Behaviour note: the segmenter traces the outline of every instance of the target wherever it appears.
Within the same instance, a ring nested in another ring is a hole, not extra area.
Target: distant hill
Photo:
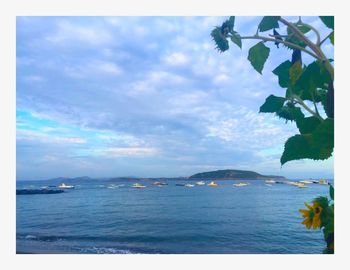
[[[258,173],[253,171],[237,170],[218,170],[216,171],[204,172],[195,174],[189,177],[189,179],[218,179],[216,180],[223,179],[248,179],[252,180],[265,179],[284,179],[286,178],[282,176],[268,175],[262,175]]]

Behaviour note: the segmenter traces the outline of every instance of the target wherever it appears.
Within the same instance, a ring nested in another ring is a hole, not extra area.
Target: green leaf
[[[239,34],[235,32],[236,33],[233,33],[231,37],[231,41],[237,45],[238,47],[242,48],[242,44],[240,35]]]
[[[315,159],[318,159],[323,160],[328,158],[332,155],[334,146],[334,120],[330,118],[328,118],[322,122],[315,130],[312,134],[313,140],[312,148],[312,152],[314,155]]]
[[[331,42],[334,46],[334,30],[330,35],[329,39],[330,39]]]
[[[250,48],[249,52],[248,59],[256,71],[258,71],[261,75],[265,63],[269,55],[270,49],[271,48],[266,47],[263,42],[259,42],[251,48]]]
[[[308,33],[311,29],[309,26],[305,25],[299,25],[297,26],[300,31],[305,34],[306,33]]]
[[[304,48],[306,47],[306,43],[305,43],[302,41],[297,37],[296,36],[291,28],[288,25],[287,30],[288,37],[286,37],[285,41],[289,42]],[[304,29],[299,26],[298,25],[298,29],[302,31],[306,31]],[[291,49],[295,49],[287,45],[285,46],[289,48]]]
[[[333,201],[334,199],[334,188],[331,184],[330,186],[330,190],[329,191],[330,193],[330,197]]]
[[[267,31],[274,28],[279,28],[278,20],[280,19],[280,16],[264,16],[261,22],[260,22],[258,27],[261,32]]]
[[[285,101],[285,98],[281,97],[273,96],[275,95],[270,95],[266,100],[265,102],[260,108],[259,112],[270,113],[279,111],[282,107]]]
[[[219,52],[223,52],[229,49],[229,44],[225,36],[222,35],[220,27],[216,27],[212,30],[211,35],[216,45],[216,49],[220,50],[219,51]]]
[[[230,16],[228,22],[227,20],[228,29],[229,27],[229,32],[233,32],[235,20],[235,16]]]
[[[285,144],[284,151],[280,159],[281,165],[282,165],[289,161],[293,160],[297,160],[305,158],[312,158],[312,156],[310,153],[310,142],[309,142],[311,135],[294,135],[287,140]]]
[[[303,159],[324,160],[328,158],[332,155],[334,146],[334,123],[333,119],[327,118],[326,120],[322,121],[312,133],[296,135],[288,139],[285,145],[284,151],[280,160],[282,165],[289,161]]]
[[[334,30],[334,16],[320,16],[320,18],[325,25],[329,28],[330,28]]]
[[[318,196],[320,197],[317,197],[312,201],[315,202],[324,209],[326,210],[326,207],[327,209],[329,205],[329,201],[327,197],[323,196]]]
[[[299,120],[304,118],[304,115],[299,107],[297,107],[293,104],[289,102],[281,108],[277,113],[276,111],[276,115],[286,120],[287,123],[289,121],[287,120],[294,121],[299,121]]]
[[[300,96],[303,100],[308,100],[313,101],[313,100],[317,94],[316,91],[319,88],[323,88],[328,85],[331,80],[329,73],[325,69],[322,64],[318,61],[314,61],[305,68],[302,73],[300,77],[296,83],[297,92],[301,93]]]
[[[318,118],[314,116],[310,116],[312,117],[300,118],[297,122],[297,126],[301,134],[305,134],[312,133],[318,126],[321,122],[322,121]]]
[[[293,86],[294,85],[300,77],[302,73],[302,66],[301,61],[298,61],[294,63],[289,70],[289,74],[290,82]]]
[[[291,66],[291,61],[287,60],[279,65],[279,66],[272,71],[274,74],[278,76],[279,85],[284,88],[287,87],[288,87],[289,81],[289,70]]]

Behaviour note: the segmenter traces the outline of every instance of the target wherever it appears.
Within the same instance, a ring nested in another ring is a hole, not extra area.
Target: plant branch
[[[329,33],[320,43],[320,46],[328,39],[333,32]]]
[[[265,37],[258,35],[254,35],[256,36],[244,36],[240,38],[243,39],[259,39],[265,41],[269,41],[279,43],[281,43],[288,46],[293,48],[296,49],[303,51],[308,54],[312,56],[317,59],[322,60],[314,53],[304,48],[293,43],[281,40],[280,40],[273,38]]]
[[[301,98],[295,95],[293,95],[292,98],[294,101],[300,105],[307,111],[314,116],[318,118],[322,121],[324,120],[319,114],[308,107]]]
[[[302,22],[302,23],[299,24],[298,22],[299,25],[303,25],[308,27],[315,32],[315,33],[317,37],[316,45],[318,45],[319,47],[320,43],[320,34],[317,29],[313,27],[313,26]]]
[[[327,70],[331,76],[332,80],[334,80],[334,69],[328,59],[318,45],[315,44],[309,39],[300,31],[296,25],[287,21],[281,17],[279,20],[281,22],[290,28],[300,40],[307,44],[307,45],[317,56],[316,58],[320,60]]]

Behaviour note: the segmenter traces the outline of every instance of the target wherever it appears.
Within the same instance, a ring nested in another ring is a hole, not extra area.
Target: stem
[[[318,45],[315,44],[310,40],[293,24],[287,21],[281,17],[279,20],[280,21],[291,29],[296,35],[300,40],[307,44],[307,46],[318,56],[314,58],[320,59],[331,76],[332,80],[334,80],[334,69],[328,59]]]
[[[241,37],[241,39],[259,39],[265,41],[269,41],[273,42],[280,43],[287,45],[290,47],[303,51],[308,54],[320,60],[322,60],[317,55],[310,51],[304,48],[293,43],[287,42],[288,41],[279,40],[274,38],[270,38],[257,35],[255,36],[249,36]]]
[[[324,120],[320,115],[311,109],[304,103],[302,99],[301,100],[298,96],[294,95],[292,97],[294,101],[295,101],[300,105],[307,111],[314,116],[318,118],[322,121]]]
[[[320,43],[320,34],[317,30],[316,28],[315,28],[311,25],[304,23],[299,24],[302,25],[303,25],[308,27],[315,32],[315,33],[317,37],[316,45],[318,45],[319,47]]]
[[[320,46],[328,39],[333,32],[329,33],[320,43]]]

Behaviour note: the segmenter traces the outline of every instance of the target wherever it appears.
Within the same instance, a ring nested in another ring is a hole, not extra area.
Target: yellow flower
[[[322,209],[317,202],[314,202],[312,206],[305,203],[305,206],[309,209],[300,209],[299,212],[301,212],[304,219],[302,222],[302,224],[306,226],[309,230],[311,228],[316,229],[321,227],[321,217]]]

